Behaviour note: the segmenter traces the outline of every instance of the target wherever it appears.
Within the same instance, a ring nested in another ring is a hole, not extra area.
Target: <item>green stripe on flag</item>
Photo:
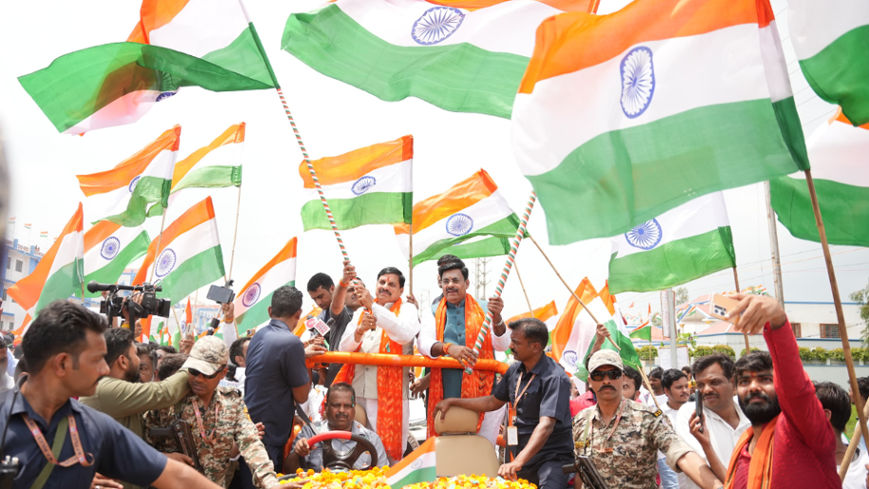
[[[202,56],[203,60],[220,67],[245,76],[268,87],[273,85],[267,60],[263,59],[253,32],[250,23],[231,44],[224,48],[210,52]]]
[[[424,466],[409,473],[403,478],[391,483],[389,487],[396,488],[401,488],[407,485],[418,483],[435,481],[437,478],[436,467],[432,466]]]
[[[344,230],[370,224],[388,224],[409,223],[412,215],[413,196],[412,192],[370,192],[351,199],[329,199],[329,205],[339,229]],[[301,211],[301,215],[305,231],[312,229],[321,229],[330,230],[331,226],[326,216],[324,209],[320,200],[311,200],[304,204]]]
[[[101,218],[92,222],[95,223],[101,220],[108,220],[126,227],[135,227],[141,225],[149,215],[148,204],[157,203],[165,207],[171,185],[171,180],[153,176],[142,176],[138,181],[133,191],[130,195],[130,199],[125,210],[121,213]]]
[[[83,259],[77,258],[71,262],[58,268],[56,271],[47,278],[40,293],[35,309],[36,313],[53,301],[56,300],[67,299],[73,296],[80,297],[82,293],[82,281]]]
[[[122,274],[128,264],[146,253],[150,240],[146,232],[144,230],[124,248],[107,264],[103,267],[85,276],[84,281],[86,283],[93,281],[110,284],[115,283]],[[93,293],[85,291],[86,297],[97,297],[102,296],[100,292]]]
[[[513,54],[487,51],[467,43],[441,46],[407,47],[393,45],[372,34],[345,13],[336,5],[330,5],[314,13],[293,14],[288,18],[280,47],[319,72],[359,88],[383,100],[396,101],[411,96],[419,98],[445,110],[488,114],[504,118],[511,116],[513,102],[529,58]]]
[[[629,333],[629,337],[633,339],[643,339],[647,341],[651,342],[651,324],[647,324],[646,326],[640,327]]]
[[[615,351],[619,351],[620,356],[624,365],[636,368],[642,368],[638,354],[630,338],[624,335],[618,327],[613,319],[609,319],[604,324],[610,334],[612,340],[608,339],[602,344],[601,349],[609,349]],[[585,367],[587,358],[591,356],[594,343],[591,342],[582,361],[577,363],[577,371],[576,376],[584,382],[587,382],[589,373]],[[617,350],[611,341],[614,341],[618,344],[620,350]]]
[[[817,179],[814,181],[828,242],[832,244],[842,245],[869,246],[869,228],[865,225],[869,220],[869,188],[855,186],[829,180]],[[820,241],[808,190],[805,180],[785,177],[770,180],[771,202],[780,222],[796,237],[817,242]]]
[[[731,228],[727,225],[702,234],[670,242],[650,250],[619,257],[614,254],[609,266],[609,276],[608,281],[610,293],[614,294],[629,291],[641,292],[666,289],[695,279],[726,268],[735,267],[735,254],[732,242]]]
[[[854,125],[861,125],[869,122],[869,60],[866,53],[869,46],[869,25],[863,25],[848,31],[815,55],[799,62],[806,79],[814,91],[824,100],[841,106],[844,114]]]
[[[241,186],[241,166],[228,166],[215,165],[194,169],[184,176],[172,191],[174,193],[185,188],[218,188],[234,186]]]
[[[171,303],[176,303],[197,289],[224,276],[224,268],[221,247],[218,245],[201,252],[181,263],[160,281],[163,289],[158,295],[170,299]]]
[[[696,108],[642,125],[600,135],[575,149],[555,168],[539,175],[527,175],[535,190],[546,213],[550,242],[557,245],[598,237],[609,237],[625,232],[637,224],[656,217],[668,210],[701,195],[788,174],[807,166],[802,132],[794,133],[789,129],[800,126],[790,98],[773,104],[766,99]],[[780,117],[789,137],[797,140],[788,143],[779,124]],[[800,148],[792,153],[788,147]]]
[[[72,52],[55,59],[48,67],[18,78],[19,82],[60,132],[67,130],[125,94],[140,90],[151,90],[159,92],[172,92],[183,86],[199,86],[214,91],[250,90],[272,88],[272,81],[259,81],[228,70],[208,61],[167,48],[130,42],[122,42],[99,45]]]
[[[514,237],[519,224],[518,218],[513,214],[474,232],[457,238],[445,239],[437,241],[418,254],[414,255],[413,261],[414,265],[430,260],[434,260],[448,253],[463,259],[504,255],[508,253],[510,248],[510,238]]]

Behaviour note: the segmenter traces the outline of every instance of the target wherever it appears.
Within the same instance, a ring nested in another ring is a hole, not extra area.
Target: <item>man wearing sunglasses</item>
[[[589,386],[596,394],[599,403],[580,412],[573,420],[573,434],[576,457],[585,456],[590,458],[609,487],[629,489],[656,489],[656,462],[658,449],[666,454],[667,463],[676,470],[684,471],[689,478],[703,488],[717,489],[723,486],[702,459],[687,446],[676,434],[666,417],[658,410],[623,398],[622,394],[624,366],[618,353],[609,349],[596,351],[589,360]]]
[[[147,437],[151,428],[167,426],[177,417],[187,422],[190,427],[197,456],[205,476],[214,482],[225,487],[233,478],[235,466],[231,462],[235,445],[250,469],[258,486],[269,488],[279,486],[272,462],[259,436],[258,430],[246,412],[245,405],[238,391],[217,386],[226,374],[229,357],[228,348],[222,340],[213,336],[206,336],[195,343],[188,358],[182,367],[190,373],[189,384],[191,393],[171,409],[149,412],[145,420]]]

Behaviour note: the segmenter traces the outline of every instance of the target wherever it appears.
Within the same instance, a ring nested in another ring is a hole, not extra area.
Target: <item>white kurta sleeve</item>
[[[356,324],[357,326],[359,319],[364,311],[361,307],[356,310],[352,317],[350,322],[348,323],[340,340],[338,347],[338,351],[351,352],[355,351],[362,343],[355,340]]]
[[[388,309],[375,303],[372,306],[372,310],[377,320],[377,326],[385,330],[391,339],[403,345],[410,343],[416,336],[420,329],[420,323],[417,308],[412,304],[404,302],[401,306],[398,316]]]
[[[436,325],[434,317],[430,315],[424,314],[422,319],[418,343],[418,347],[421,354],[434,359],[435,357],[431,355],[431,349],[436,342],[438,341],[436,337]]]
[[[492,336],[492,340],[493,350],[502,352],[505,351],[509,348],[511,341],[511,330],[505,326],[505,330],[502,336],[495,335],[494,330],[494,324],[490,333]]]

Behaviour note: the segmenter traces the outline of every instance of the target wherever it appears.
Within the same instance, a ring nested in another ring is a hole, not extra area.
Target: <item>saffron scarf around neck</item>
[[[491,393],[495,376],[494,372],[476,370],[470,375],[463,375],[461,386],[461,398],[467,398],[485,396]],[[485,320],[485,313],[480,305],[469,293],[465,298],[465,315],[464,319],[465,333],[465,346],[472,347]],[[432,368],[429,390],[427,425],[429,437],[434,436],[434,408],[443,398],[443,379],[442,368]],[[436,340],[440,342],[444,342],[444,333],[446,322],[446,299],[442,298],[435,312]],[[483,345],[478,358],[485,359],[494,359],[494,354],[490,332]],[[477,426],[478,432],[484,413],[480,413]]]
[[[377,371],[377,392],[378,400],[376,430],[382,441],[387,454],[395,461],[401,459],[403,442],[402,438],[403,402],[403,368],[378,366]],[[392,340],[381,327],[381,336],[379,353],[402,354],[402,345]],[[352,384],[355,377],[355,364],[345,364],[341,368],[332,383],[345,382]],[[403,300],[399,298],[389,310],[398,317]],[[364,313],[362,313],[357,323],[361,323]]]
[[[772,482],[771,478],[773,461],[773,442],[776,423],[779,415],[769,422],[763,428],[751,456],[747,485],[747,489],[771,489]],[[735,447],[728,465],[725,489],[734,489],[736,465],[742,451],[750,442],[754,434],[753,429],[748,427],[741,436]]]

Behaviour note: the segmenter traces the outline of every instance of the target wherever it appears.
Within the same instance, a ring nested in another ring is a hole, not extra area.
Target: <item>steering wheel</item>
[[[362,454],[368,453],[371,460],[368,465],[360,470],[368,470],[376,466],[378,462],[378,458],[376,449],[372,443],[364,438],[347,431],[328,431],[307,439],[310,446],[321,441],[330,441],[333,439],[340,439],[352,441],[356,443],[353,449],[345,453],[335,451],[332,447],[332,443],[326,443],[323,447],[323,467],[332,470],[348,471],[353,470],[354,464]]]

